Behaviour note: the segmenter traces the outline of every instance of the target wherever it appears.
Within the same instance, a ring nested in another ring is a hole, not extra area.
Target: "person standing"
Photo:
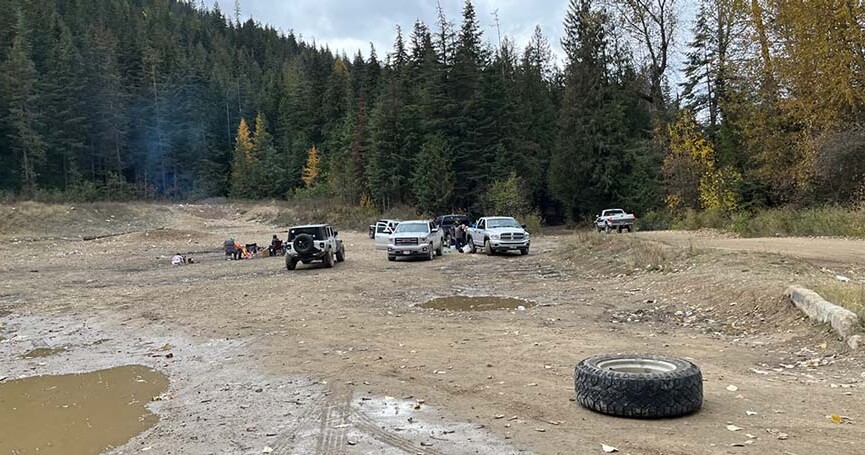
[[[466,234],[465,224],[466,223],[462,222],[456,226],[454,234],[456,245],[457,250],[461,253],[463,252],[462,249],[465,244]]]

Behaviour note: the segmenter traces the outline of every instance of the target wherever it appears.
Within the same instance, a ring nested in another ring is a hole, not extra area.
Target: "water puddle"
[[[486,296],[482,297],[453,296],[449,297],[437,298],[428,301],[419,307],[447,311],[480,311],[513,310],[524,309],[536,306],[536,302],[514,298]]]
[[[155,425],[159,418],[144,407],[154,398],[164,392],[169,384],[167,378],[159,372],[143,366],[134,365],[81,374],[34,377],[0,383],[0,454],[29,455],[33,454],[82,455],[98,454],[108,449],[124,444],[136,435]]]
[[[37,348],[24,353],[21,357],[25,359],[38,358],[42,358],[51,356],[68,351],[64,348]]]

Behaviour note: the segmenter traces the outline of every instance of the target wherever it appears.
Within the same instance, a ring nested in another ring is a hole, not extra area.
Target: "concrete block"
[[[787,291],[790,296],[793,303],[811,319],[823,323],[828,323],[834,329],[837,334],[845,340],[859,332],[861,328],[860,322],[858,316],[849,310],[829,302],[824,299],[817,293],[808,289],[799,287],[790,287]]]

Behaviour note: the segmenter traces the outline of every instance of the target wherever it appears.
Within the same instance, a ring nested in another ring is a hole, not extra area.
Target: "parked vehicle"
[[[374,224],[369,225],[369,238],[374,240],[376,233],[383,232],[384,228],[389,228],[393,230],[399,222],[398,220],[383,219],[379,220]]]
[[[624,229],[631,233],[637,218],[632,214],[627,213],[621,209],[608,209],[603,211],[596,219],[595,222],[598,232],[610,232],[613,230],[617,230],[620,234]]]
[[[476,252],[478,248],[482,248],[487,255],[493,255],[499,252],[518,251],[523,255],[528,255],[530,247],[530,234],[525,230],[525,226],[518,223],[516,219],[509,217],[486,217],[478,220],[476,227],[468,228],[468,244],[471,251]]]
[[[420,220],[416,221],[403,221],[397,227],[395,232],[390,237],[390,241],[387,246],[388,260],[395,261],[397,257],[405,257],[420,256],[432,260],[437,256],[442,256],[444,244],[442,231],[432,222]]]
[[[395,220],[383,220],[376,223],[374,237],[376,250],[386,250],[391,235],[396,229],[400,222]]]
[[[455,234],[455,227],[463,223],[467,225],[471,225],[472,221],[470,217],[466,215],[450,214],[452,215],[443,215],[436,218],[434,222],[435,224],[443,233],[445,245],[451,245]]]
[[[288,240],[286,246],[286,268],[294,271],[298,263],[308,264],[321,260],[327,268],[332,268],[335,262],[343,262],[345,258],[345,251],[343,241],[338,238],[338,232],[334,230],[332,226],[324,224],[311,225],[291,227],[288,232]]]

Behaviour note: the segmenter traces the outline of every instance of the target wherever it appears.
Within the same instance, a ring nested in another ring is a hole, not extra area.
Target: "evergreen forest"
[[[348,55],[238,14],[193,0],[0,0],[0,193],[9,198],[65,200],[188,200],[215,197],[250,199],[333,198],[352,205],[386,208],[407,204],[428,215],[463,210],[477,215],[493,205],[521,215],[532,213],[550,223],[585,219],[605,208],[620,207],[639,213],[696,211],[739,212],[765,208],[858,204],[865,198],[865,3],[853,0],[696,0],[687,21],[681,11],[686,0],[569,0],[561,42],[551,42],[539,26],[527,42],[488,36],[471,0],[466,0],[461,11],[435,10],[436,21],[394,28],[393,47]],[[553,49],[560,49],[565,61],[555,62]]]

